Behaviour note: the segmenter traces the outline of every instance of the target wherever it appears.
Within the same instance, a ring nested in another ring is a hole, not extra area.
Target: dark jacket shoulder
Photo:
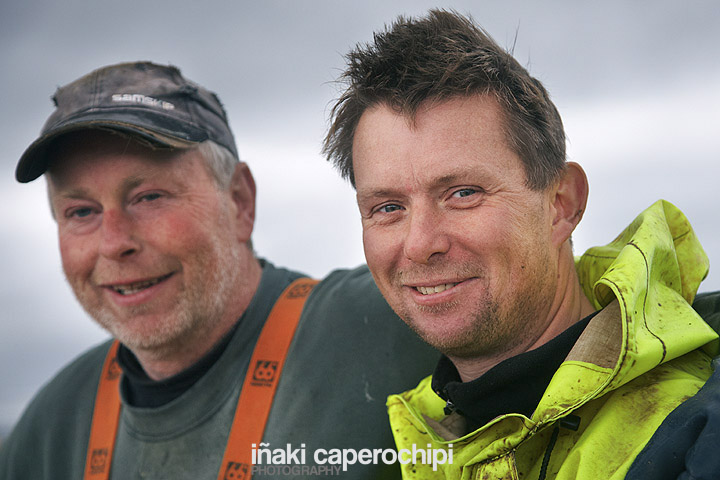
[[[720,291],[716,291],[714,292],[706,292],[698,294],[695,299],[692,306],[696,311],[716,332],[720,333]]]
[[[107,341],[85,352],[66,366],[38,391],[30,403],[0,450],[0,478],[52,478],[53,465],[62,465],[71,462],[83,465],[95,397],[99,378],[103,363],[112,341]]]
[[[720,458],[717,454],[717,440],[720,435],[720,356],[712,361],[713,373],[697,394],[681,404],[667,417],[635,460],[626,477],[629,480],[653,479],[664,480],[687,479],[708,480],[720,478]],[[720,332],[720,292],[705,292],[697,295],[692,307],[716,332]]]

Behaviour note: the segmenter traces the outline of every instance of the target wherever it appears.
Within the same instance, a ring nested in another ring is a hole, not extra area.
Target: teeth
[[[444,284],[431,287],[426,287],[418,286],[420,287],[415,287],[417,291],[424,295],[427,295],[435,293],[439,293],[451,288],[458,284],[456,283],[447,283],[449,284]]]
[[[150,287],[160,282],[168,277],[167,274],[166,276],[160,277],[153,280],[126,285],[120,286],[113,286],[112,289],[118,293],[122,295],[130,295],[138,292],[142,290]]]

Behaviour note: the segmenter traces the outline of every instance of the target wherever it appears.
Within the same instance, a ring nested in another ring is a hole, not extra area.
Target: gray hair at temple
[[[367,109],[377,105],[386,105],[412,121],[421,105],[427,102],[441,102],[458,96],[491,95],[498,100],[504,115],[504,128],[509,146],[522,160],[529,189],[542,190],[553,184],[565,169],[565,136],[560,116],[543,85],[536,79],[469,17],[465,17],[453,11],[431,10],[427,16],[417,19],[400,16],[383,32],[375,33],[372,43],[358,44],[346,57],[348,67],[339,80],[347,86],[331,110],[331,123],[323,145],[323,153],[339,170],[342,176],[355,186],[352,158],[353,137],[360,118]]]
[[[226,190],[229,188],[238,160],[231,151],[211,140],[207,140],[202,142],[198,145],[197,149],[205,159],[205,165],[221,190]]]

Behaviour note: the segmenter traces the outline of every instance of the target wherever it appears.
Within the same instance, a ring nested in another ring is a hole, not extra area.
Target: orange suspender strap
[[[302,277],[290,284],[275,304],[257,341],[248,369],[240,395],[224,456],[218,476],[219,480],[238,478],[250,480],[252,463],[251,448],[252,444],[259,444],[262,438],[286,355],[295,332],[305,301],[318,281]],[[247,472],[243,478],[241,472]]]
[[[224,456],[218,476],[219,480],[227,478],[242,478],[250,480],[252,461],[252,444],[260,444],[284,362],[301,314],[305,301],[318,281],[300,277],[289,285],[274,305],[260,334],[251,358],[240,395]],[[98,389],[93,416],[85,470],[85,480],[105,480],[109,478],[113,449],[118,426],[120,410],[119,382],[121,371],[117,362],[118,341],[115,341],[107,354]]]
[[[109,479],[109,473],[120,412],[121,403],[119,393],[119,386],[121,371],[117,359],[117,353],[119,344],[116,340],[111,346],[104,363],[98,388],[93,415],[90,438],[87,454],[84,479],[89,480]]]

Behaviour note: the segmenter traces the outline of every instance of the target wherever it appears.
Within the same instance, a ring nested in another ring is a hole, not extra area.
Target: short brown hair
[[[526,174],[528,187],[538,190],[546,188],[559,177],[565,166],[565,136],[560,116],[543,85],[537,80],[470,18],[452,11],[431,10],[426,17],[416,19],[400,17],[382,32],[375,33],[373,42],[356,46],[346,57],[348,65],[340,80],[348,85],[331,110],[332,121],[323,145],[323,153],[339,170],[342,176],[355,186],[352,159],[353,137],[360,118],[367,108],[383,103],[412,120],[423,102],[447,100],[455,96],[492,95],[499,101],[505,118],[504,128],[509,145],[522,160]]]

